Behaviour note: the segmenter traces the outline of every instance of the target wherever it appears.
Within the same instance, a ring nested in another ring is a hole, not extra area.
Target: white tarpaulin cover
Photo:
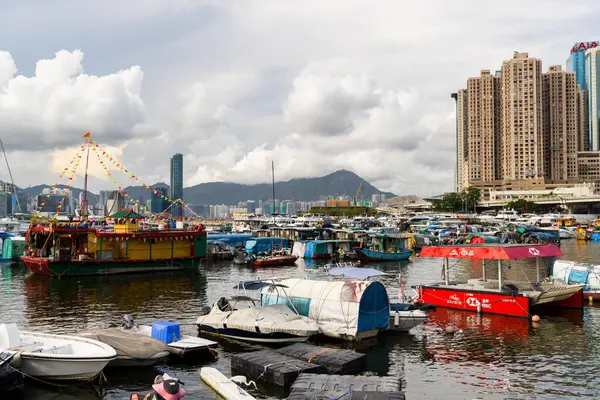
[[[357,281],[322,281],[295,279],[287,279],[279,282],[286,287],[286,292],[293,305],[299,313],[316,321],[324,335],[332,337],[349,339],[353,340],[362,336],[370,336],[380,329],[386,329],[389,324],[389,299],[384,286],[380,282]],[[289,301],[285,296],[281,296],[272,286],[261,290],[263,304],[285,304]]]

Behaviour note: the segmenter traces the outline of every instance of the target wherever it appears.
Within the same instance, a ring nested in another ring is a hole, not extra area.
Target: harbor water
[[[428,324],[414,329],[408,334],[385,335],[361,345],[358,350],[368,354],[368,370],[380,375],[398,376],[408,399],[525,399],[598,398],[600,391],[600,378],[596,372],[597,361],[600,357],[600,309],[592,306],[580,311],[561,312],[554,315],[544,315],[537,328],[525,320],[440,309],[432,314]],[[321,272],[308,272],[301,261],[294,267],[254,270],[228,262],[204,263],[194,272],[169,273],[54,279],[30,274],[23,266],[4,267],[0,271],[0,323],[16,322],[21,329],[68,334],[91,328],[100,328],[118,325],[123,314],[132,314],[138,323],[168,320],[180,322],[184,333],[196,334],[195,321],[202,307],[225,295],[233,294],[233,285],[242,280],[277,277],[323,277]],[[54,387],[26,385],[25,399],[129,399],[130,392],[147,393],[158,370],[174,375],[183,381],[191,399],[217,397],[199,378],[199,367],[212,366],[230,375],[230,354],[256,350],[262,347],[234,342],[221,342],[216,360],[160,365],[156,368],[112,370],[105,371],[108,382],[100,389],[87,385]],[[402,272],[407,286],[441,281],[441,260],[417,258],[412,261],[372,265],[395,276],[383,279],[393,298],[398,288],[397,272]],[[600,264],[600,244],[569,241],[562,243],[563,259]],[[535,269],[532,265],[506,266],[507,273],[523,275],[522,280],[535,278]],[[477,273],[471,265],[456,263],[451,274],[465,278]],[[274,398],[272,394],[250,390],[256,398]],[[447,324],[461,330],[453,335],[444,334]]]

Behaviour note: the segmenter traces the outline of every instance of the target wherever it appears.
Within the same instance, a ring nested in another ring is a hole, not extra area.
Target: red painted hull
[[[481,304],[481,312],[524,318],[528,318],[530,314],[530,302],[529,298],[521,295],[514,296],[507,294],[493,292],[466,290],[462,290],[459,288],[447,288],[435,286],[427,286],[425,285],[418,288],[421,299],[426,303],[434,304],[436,306],[476,312],[478,304]]]
[[[276,266],[293,265],[298,257],[296,256],[278,256],[270,258],[255,260],[252,265],[257,267],[272,266]]]

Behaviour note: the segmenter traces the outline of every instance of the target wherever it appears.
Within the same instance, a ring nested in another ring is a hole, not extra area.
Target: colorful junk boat
[[[454,246],[439,246],[423,247],[420,257],[444,258],[444,283],[417,286],[420,297],[423,302],[441,307],[526,318],[532,315],[534,306],[546,306],[583,309],[583,284],[569,284],[556,280],[549,282],[540,282],[540,259],[561,256],[562,252],[555,244],[539,245],[484,245]],[[504,281],[502,277],[503,260],[536,259],[537,279],[535,283],[526,282]],[[471,279],[467,282],[449,282],[449,260],[451,259],[460,259],[481,260],[483,275],[481,279]],[[496,261],[498,270],[498,280],[491,280],[486,277],[486,260]]]
[[[368,247],[359,246],[354,249],[357,255],[358,259],[362,262],[400,261],[409,259],[413,252],[409,247],[409,242],[410,238],[405,236],[398,236],[386,234],[371,234],[366,245]]]
[[[27,247],[26,254],[20,258],[31,272],[38,274],[58,277],[65,276],[100,275],[149,271],[162,271],[177,270],[197,267],[198,261],[206,256],[206,232],[200,224],[189,230],[140,230],[140,224],[145,217],[130,210],[125,210],[108,217],[114,221],[114,230],[111,232],[93,228],[86,223],[60,223],[55,221],[47,223],[32,223],[26,234]]]

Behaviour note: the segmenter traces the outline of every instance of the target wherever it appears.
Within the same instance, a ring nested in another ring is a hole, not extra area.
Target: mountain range
[[[301,178],[275,183],[275,198],[282,200],[318,200],[327,196],[354,196],[362,181],[362,192],[358,198],[370,200],[373,194],[385,194],[387,198],[394,197],[393,193],[381,191],[354,173],[346,170],[340,170],[325,176],[313,178]],[[248,185],[226,182],[210,182],[184,188],[184,199],[186,203],[198,205],[205,204],[235,204],[241,201],[254,200],[267,200],[272,198],[272,184],[268,183]],[[151,197],[150,191],[142,186],[129,186],[124,189],[132,198],[137,199],[142,198],[144,202]],[[21,190],[31,197],[39,195],[49,185],[38,185]],[[100,198],[97,194],[91,193],[87,195],[90,204],[97,204]],[[162,183],[153,184],[153,188],[163,187],[168,189],[169,185]],[[71,188],[73,194],[76,198],[82,190],[78,188]]]

